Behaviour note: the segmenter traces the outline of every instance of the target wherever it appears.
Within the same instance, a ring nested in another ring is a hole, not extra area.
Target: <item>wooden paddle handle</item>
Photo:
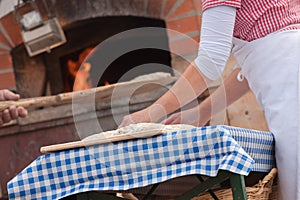
[[[70,142],[66,143],[53,145],[41,147],[40,150],[41,153],[49,153],[57,151],[62,151],[62,150],[78,148],[86,146],[84,145],[86,144],[82,141],[73,141],[75,142]]]
[[[39,97],[27,98],[21,99],[17,101],[1,101],[0,104],[0,112],[10,107],[11,106],[21,106],[25,108],[36,108],[46,106],[55,106],[65,104],[72,103],[73,97],[80,100],[98,91],[97,90],[93,88],[88,90],[72,92],[57,94],[59,95],[45,96]]]
[[[76,103],[89,102],[91,101],[88,99],[94,98],[97,100],[108,98],[112,98],[113,89],[117,89],[114,95],[114,98],[119,98],[127,95],[128,88],[134,89],[136,93],[143,93],[162,85],[166,85],[172,83],[177,79],[174,77],[169,78],[155,81],[151,80],[142,81],[122,82],[117,84],[113,84],[106,86],[102,86],[85,90],[65,93],[58,94],[58,95],[38,97],[29,98],[25,99],[21,99],[17,101],[4,101],[0,102],[0,112],[12,106],[22,106],[26,108],[36,108],[46,106],[54,106],[71,103],[74,98]],[[139,86],[147,84],[147,87],[141,87]]]
[[[76,98],[76,103],[80,102],[80,100],[84,102],[86,97],[87,97],[92,94],[96,95],[96,100],[97,98],[97,92],[101,94],[101,90],[106,89],[108,88],[99,88],[101,89],[95,88],[97,89],[90,89],[83,91],[70,92],[66,93],[62,93],[57,95],[28,98],[21,99],[17,101],[1,101],[0,104],[0,112],[10,107],[11,106],[21,106],[25,108],[36,108],[46,106],[55,106],[65,104],[72,103],[73,98]]]
[[[91,140],[87,141],[77,141],[64,143],[41,147],[40,150],[41,153],[49,153],[57,151],[61,151],[64,150],[90,146],[103,144],[106,143],[123,141],[133,139],[143,138],[150,137],[163,134],[162,130],[147,130],[149,131],[138,132],[131,134],[124,134],[106,137]],[[170,132],[173,132],[170,130],[168,131],[164,131],[164,133]]]
[[[11,106],[21,106],[25,108],[35,108],[44,106],[48,106],[61,104],[61,103],[57,98],[56,96],[47,96],[43,97],[39,97],[33,98],[21,99],[17,101],[4,101],[0,102],[0,111],[2,111],[10,107]]]
[[[107,86],[103,86],[96,88],[87,89],[87,90],[78,91],[63,93],[55,95],[38,97],[28,98],[21,99],[17,101],[1,101],[0,104],[0,112],[10,107],[11,106],[21,106],[25,108],[36,108],[46,106],[55,106],[59,105],[72,103],[73,98],[75,98],[77,103],[80,103],[80,101],[86,101],[86,97],[88,97],[92,95],[94,95],[95,99],[104,98],[102,97],[109,96],[109,95],[113,89],[114,89],[115,85],[111,85]]]

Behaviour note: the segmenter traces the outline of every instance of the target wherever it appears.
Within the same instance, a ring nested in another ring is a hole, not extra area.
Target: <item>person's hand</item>
[[[10,121],[18,118],[19,117],[26,117],[28,113],[26,109],[22,107],[10,106],[9,108],[4,110],[1,112],[0,113],[0,125],[10,122]],[[5,89],[6,90],[0,90],[0,101],[13,100],[17,100],[21,97],[17,94],[14,94],[14,93],[10,91]]]
[[[197,107],[191,109],[179,112],[173,114],[163,121],[162,122],[162,123],[167,125],[170,124],[187,124],[197,126],[203,126],[209,121],[210,117],[211,116],[205,116],[204,114],[200,116],[200,111],[198,106],[195,106]]]
[[[122,121],[120,125],[119,124],[119,128],[130,125],[130,124],[134,124],[142,122],[151,122],[151,120],[149,116],[148,112],[145,108],[144,110],[141,110],[129,115],[125,116]]]
[[[142,110],[136,112],[132,114],[128,115],[123,118],[123,120],[119,126],[119,128],[130,125],[130,124],[143,123],[151,123],[151,122],[155,123],[159,121],[163,116],[166,116],[166,113],[163,107],[159,105],[155,104],[152,105]]]

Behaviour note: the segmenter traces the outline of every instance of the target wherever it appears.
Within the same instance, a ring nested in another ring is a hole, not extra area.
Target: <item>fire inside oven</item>
[[[125,81],[135,78],[136,76],[148,74],[155,72],[166,72],[172,74],[171,57],[169,50],[169,43],[165,24],[164,20],[143,17],[125,16],[111,16],[107,17],[97,17],[73,22],[63,27],[67,40],[65,44],[55,48],[49,53],[46,52],[29,58],[23,43],[14,48],[11,53],[14,65],[14,69],[18,91],[23,98],[37,96],[50,95],[93,87]],[[101,57],[103,51],[98,48],[103,42],[110,39],[110,44],[108,47],[112,53],[119,48],[121,43],[130,44],[131,42],[146,41],[150,41],[154,43],[154,47],[159,45],[159,48],[140,48],[129,51],[117,57],[106,67],[103,63],[107,56]],[[161,31],[157,33],[146,33],[143,35],[135,35],[135,33],[114,40],[115,35],[134,30],[145,27],[159,27]],[[94,51],[95,47],[97,51],[90,61],[82,63],[90,54],[91,51]],[[133,73],[127,73],[140,66],[146,66],[142,70],[138,70]],[[74,85],[75,76],[77,77],[76,82],[81,84]],[[34,86],[35,90],[31,90]]]
[[[165,28],[165,24],[162,20],[139,17],[126,17],[103,17],[95,19],[78,22],[67,27],[65,31],[69,43],[63,47],[69,46],[75,50],[69,53],[60,55],[60,62],[64,85],[64,92],[86,89],[93,87],[116,83],[120,81],[127,81],[140,75],[149,74],[155,72],[165,72],[172,73],[171,67],[171,59],[168,44],[168,40],[167,33],[160,35],[153,35],[149,34],[142,36],[133,34],[126,38],[122,37],[122,32],[128,30],[144,27],[158,27]],[[150,40],[156,43],[165,45],[165,48],[142,48],[127,52],[125,54],[118,56],[107,67],[102,61],[106,58],[101,57],[101,50],[97,49],[100,44],[107,39],[111,40],[109,48],[113,50],[119,48],[120,42],[125,43],[127,39],[130,46],[130,40]],[[132,73],[133,68],[138,67],[146,64],[147,67]],[[121,34],[121,39],[114,39],[115,34]],[[78,41],[78,35],[81,35],[80,40],[84,40],[85,42]],[[77,42],[79,46],[74,46]],[[76,83],[74,82],[76,76]]]

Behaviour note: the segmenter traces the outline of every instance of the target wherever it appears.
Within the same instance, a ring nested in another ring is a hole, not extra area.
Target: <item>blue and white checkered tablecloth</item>
[[[200,174],[210,176],[216,176],[219,170],[225,170],[244,175],[248,175],[251,170],[256,171],[267,172],[275,165],[274,152],[274,141],[272,133],[225,126],[209,126],[176,132],[168,133],[152,137],[104,144],[90,147],[67,150],[44,155],[39,157],[8,183],[9,199],[59,199],[74,194],[94,190],[125,190],[142,187],[153,184],[162,182],[172,178],[194,174]]]

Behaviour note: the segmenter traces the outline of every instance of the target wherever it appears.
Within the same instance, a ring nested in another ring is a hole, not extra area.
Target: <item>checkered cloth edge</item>
[[[247,41],[252,41],[259,38],[266,36],[266,35],[281,29],[285,31],[287,30],[300,29],[299,22],[300,24],[300,5],[299,0],[276,0],[278,1],[270,0],[202,0],[202,10],[204,11],[208,8],[221,5],[225,5],[232,6],[237,8],[236,19],[234,31],[234,37]],[[290,25],[294,25],[292,27],[284,28]]]
[[[204,127],[164,134],[159,136],[105,144],[86,148],[74,149],[43,155],[39,157],[8,183],[8,191],[10,199],[57,199],[77,193],[94,190],[125,190],[142,187],[153,184],[162,182],[172,178],[193,174],[199,174],[211,176],[216,176],[219,169],[226,170],[236,173],[246,175],[254,168],[254,161],[244,150],[232,136],[236,135],[237,140],[243,141],[243,138],[238,136],[243,129],[236,128],[236,129],[224,126],[213,126],[211,127]],[[246,148],[248,144],[257,145],[257,134],[249,130],[244,132],[248,142],[244,143]],[[274,166],[268,165],[274,161],[268,161],[263,170],[269,170]],[[266,137],[261,137],[261,141],[272,139],[266,132]],[[252,155],[259,154],[256,149]],[[267,150],[272,147],[266,145]]]
[[[238,128],[230,126],[222,126],[223,130],[228,130],[229,132],[232,136],[238,143],[255,161],[255,163],[253,167],[253,171],[264,172],[269,172],[268,166],[269,167],[275,167],[275,142],[273,134],[269,132]]]

